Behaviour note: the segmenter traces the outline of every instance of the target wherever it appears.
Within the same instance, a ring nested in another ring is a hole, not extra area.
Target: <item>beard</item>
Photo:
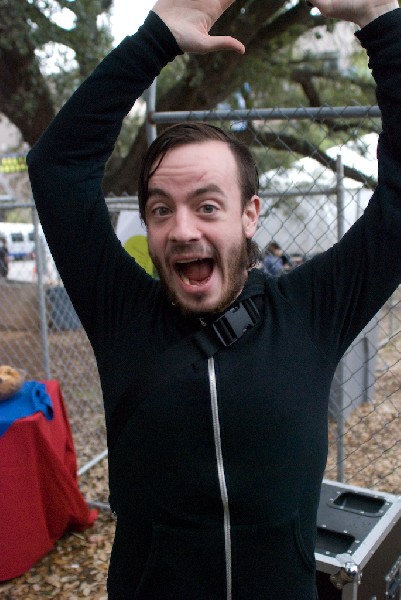
[[[210,313],[220,313],[230,306],[239,295],[243,289],[247,276],[247,270],[249,261],[248,250],[248,243],[247,238],[243,235],[240,244],[233,244],[227,251],[226,268],[225,270],[227,283],[218,300],[215,305],[205,310],[201,308],[201,304],[207,299],[207,292],[203,295],[199,293],[199,297],[190,304],[185,303],[179,296],[170,282],[169,274],[166,268],[157,257],[152,254],[149,249],[150,256],[157,270],[160,279],[160,283],[171,302],[178,307],[182,314],[186,316],[195,316],[204,315]],[[216,260],[213,268],[219,268],[219,262]],[[185,249],[190,250],[191,245],[187,244]],[[199,303],[199,309],[195,306]]]

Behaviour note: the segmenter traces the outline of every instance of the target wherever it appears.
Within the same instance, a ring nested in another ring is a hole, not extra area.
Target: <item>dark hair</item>
[[[254,194],[258,194],[259,180],[257,166],[248,148],[231,134],[212,124],[192,122],[187,122],[170,126],[150,145],[142,160],[139,176],[138,191],[139,210],[141,218],[145,222],[145,209],[148,196],[148,181],[157,169],[167,152],[173,148],[189,144],[210,141],[223,141],[231,150],[236,160],[239,174],[239,183],[241,190],[242,209]]]
[[[275,241],[273,239],[267,246],[267,251],[270,252],[277,250],[282,250],[281,246]]]
[[[154,140],[143,157],[139,174],[138,189],[138,198],[140,217],[146,224],[145,211],[148,195],[149,180],[156,171],[167,152],[174,148],[189,144],[210,141],[222,141],[230,148],[236,161],[239,177],[239,185],[241,189],[241,196],[242,210],[253,195],[258,194],[259,186],[258,169],[251,153],[246,145],[241,142],[230,133],[210,124],[199,122],[186,122],[170,126]],[[248,266],[252,268],[260,259],[260,251],[255,241],[247,239]]]

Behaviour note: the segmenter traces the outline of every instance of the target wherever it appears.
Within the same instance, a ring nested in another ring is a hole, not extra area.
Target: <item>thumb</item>
[[[245,54],[245,46],[238,40],[230,36],[209,36],[209,35],[204,38],[202,51],[201,49],[196,53],[204,54],[217,51],[225,50],[229,50],[234,51],[240,54]]]

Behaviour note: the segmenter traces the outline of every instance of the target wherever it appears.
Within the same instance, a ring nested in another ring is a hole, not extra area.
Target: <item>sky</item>
[[[113,5],[111,21],[113,35],[116,43],[120,42],[126,35],[130,35],[136,32],[138,28],[143,22],[149,11],[153,6],[157,0],[114,0]]]

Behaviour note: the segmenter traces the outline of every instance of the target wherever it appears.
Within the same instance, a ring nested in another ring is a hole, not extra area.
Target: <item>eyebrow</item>
[[[214,184],[209,184],[205,186],[197,189],[188,196],[191,197],[197,197],[211,192],[216,193],[220,195],[225,195],[223,191],[218,185]]]
[[[148,199],[152,197],[153,196],[159,196],[167,198],[171,197],[170,196],[168,193],[161,188],[153,187],[154,188],[150,188],[152,187],[148,188]]]
[[[196,189],[189,194],[188,198],[190,199],[198,197],[211,192],[216,193],[222,196],[225,196],[225,194],[219,186],[215,184],[209,184],[202,187]],[[154,196],[158,196],[163,197],[167,199],[170,198],[170,194],[165,191],[164,189],[156,187],[149,187],[148,192],[148,199]]]

